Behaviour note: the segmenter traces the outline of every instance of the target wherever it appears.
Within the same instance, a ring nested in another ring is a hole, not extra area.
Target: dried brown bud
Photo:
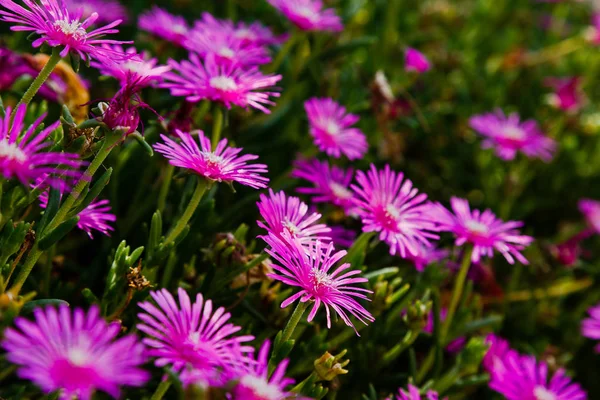
[[[142,271],[141,259],[139,263],[135,268],[130,268],[129,272],[126,277],[128,283],[128,287],[132,288],[138,291],[142,290],[146,288],[151,287],[151,283],[143,276]]]

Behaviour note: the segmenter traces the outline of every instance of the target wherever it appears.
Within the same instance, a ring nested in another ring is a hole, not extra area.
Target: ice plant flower
[[[233,373],[231,377],[236,383],[231,391],[232,399],[255,400],[276,400],[285,399],[294,395],[287,391],[285,388],[294,383],[294,380],[284,376],[289,362],[287,358],[278,364],[269,379],[268,366],[268,360],[271,344],[269,340],[265,340],[259,351],[256,361],[253,357],[248,357],[248,361],[240,370]]]
[[[515,259],[524,264],[529,263],[520,252],[535,240],[531,236],[521,235],[518,230],[524,224],[519,221],[512,221],[504,222],[496,217],[494,213],[488,209],[482,212],[478,210],[471,210],[467,199],[452,197],[450,201],[453,213],[439,204],[434,205],[437,222],[441,230],[451,232],[456,236],[455,245],[462,246],[468,243],[472,245],[473,249],[471,258],[472,262],[477,263],[484,257],[492,257],[495,250],[501,253],[509,264],[515,264]]]
[[[101,390],[116,398],[120,398],[120,386],[128,386],[141,387],[149,378],[149,373],[139,368],[145,362],[144,347],[133,334],[117,339],[122,326],[118,323],[107,323],[100,317],[98,306],[93,306],[87,313],[77,307],[72,313],[68,306],[62,305],[58,310],[53,307],[34,309],[34,322],[21,317],[14,320],[18,329],[9,328],[4,331],[4,338],[0,345],[5,349],[7,360],[19,366],[18,376],[32,381],[47,394],[59,390],[60,399],[65,400],[76,398],[83,400],[90,400],[95,390]]]
[[[199,138],[200,148],[190,133],[177,130],[176,134],[181,139],[181,143],[176,142],[165,135],[161,135],[163,143],[154,144],[154,149],[168,159],[170,164],[187,170],[211,181],[231,183],[236,182],[257,189],[266,187],[269,179],[260,175],[267,172],[267,166],[263,164],[248,164],[248,162],[257,159],[256,155],[248,154],[240,156],[241,148],[227,147],[227,139],[220,140],[215,150],[211,150],[211,144],[210,139],[206,137],[202,131],[195,131]]]
[[[402,258],[417,254],[422,246],[431,246],[430,239],[437,239],[436,227],[430,214],[431,207],[425,194],[419,193],[410,180],[404,178],[403,174],[392,171],[387,164],[383,170],[379,170],[372,164],[368,172],[357,171],[356,183],[351,186],[355,193],[354,201],[357,208],[356,212],[363,221],[363,232],[379,232],[379,238],[390,246],[390,255],[399,253]]]
[[[424,54],[413,48],[408,47],[405,51],[405,70],[420,73],[428,72],[431,68],[431,64]]]
[[[485,370],[491,373],[498,368],[510,352],[516,352],[512,350],[508,342],[504,339],[494,334],[490,334],[485,338],[485,343],[489,345],[489,347],[483,359],[482,363]]]
[[[600,234],[600,201],[589,199],[584,199],[579,200],[578,205],[579,209],[586,219],[588,224],[595,232]]]
[[[348,213],[353,206],[353,193],[349,188],[354,176],[354,172],[351,168],[346,170],[336,166],[330,166],[327,161],[320,161],[316,159],[311,160],[297,160],[294,164],[294,168],[290,176],[306,180],[313,184],[313,187],[302,187],[297,189],[297,192],[310,195],[312,196],[312,201],[316,203],[330,203],[341,208]]]
[[[482,144],[482,148],[495,148],[496,154],[501,158],[505,160],[513,160],[519,151],[531,158],[537,157],[546,162],[551,161],[556,148],[556,142],[552,139],[545,136],[540,130],[536,121],[532,120],[521,121],[519,115],[515,113],[506,116],[500,109],[495,112],[477,115],[470,118],[469,123],[472,129],[473,129],[486,138]]]
[[[439,396],[438,393],[432,390],[427,391],[424,397],[422,397],[418,388],[413,385],[409,384],[408,387],[408,391],[402,390],[404,389],[399,389],[399,393],[396,397],[396,400],[439,400]]]
[[[179,306],[171,294],[165,289],[149,292],[155,303],[147,301],[138,304],[146,312],[137,314],[142,322],[136,327],[148,336],[142,340],[149,347],[148,355],[155,358],[156,367],[171,366],[176,373],[189,368],[203,374],[209,382],[219,379],[215,374],[231,367],[239,367],[246,357],[239,357],[252,352],[253,348],[243,344],[255,338],[246,335],[234,336],[241,328],[229,322],[231,315],[222,307],[213,309],[212,300],[205,300],[199,292],[193,304],[184,289],[178,288]]]
[[[584,101],[580,91],[581,77],[567,77],[565,78],[549,78],[545,80],[546,86],[552,88],[555,92],[549,96],[549,100],[550,104],[557,108],[566,112],[577,112],[582,106]]]
[[[342,247],[346,248],[350,248],[354,242],[358,234],[353,230],[342,227],[344,226],[334,225],[330,226],[331,230],[330,234],[331,240],[337,248]]]
[[[322,151],[328,155],[339,159],[343,153],[350,160],[362,158],[367,151],[368,147],[366,138],[362,131],[357,128],[350,127],[358,122],[360,116],[346,112],[346,108],[329,98],[311,98],[303,104],[308,117],[310,126],[310,134],[313,136],[315,145]]]
[[[595,306],[588,309],[589,317],[584,320],[581,327],[582,333],[583,336],[591,339],[600,340],[600,304]],[[600,353],[600,342],[595,348],[596,353]]]
[[[17,109],[12,124],[10,121],[11,109],[7,107],[5,117],[0,117],[0,175],[7,179],[17,178],[25,185],[35,182],[39,178],[45,178],[49,175],[49,180],[53,187],[63,188],[83,175],[80,167],[86,163],[81,161],[78,154],[58,152],[46,152],[45,149],[53,144],[51,141],[46,140],[55,129],[60,125],[60,120],[35,134],[46,115],[45,113],[25,130],[25,118],[27,111],[27,105],[22,105]]]
[[[546,400],[586,400],[587,396],[578,383],[572,382],[563,369],[559,369],[549,377],[549,366],[544,361],[536,361],[535,357],[527,355],[521,355],[515,352],[510,352],[505,356],[501,367],[493,370],[491,374],[490,388],[501,394],[508,400],[521,400],[525,399]]]
[[[185,60],[180,63],[170,59],[169,64],[173,70],[165,75],[165,82],[159,86],[169,89],[173,96],[184,96],[189,102],[197,102],[204,99],[222,103],[229,109],[233,105],[245,108],[252,107],[267,113],[271,113],[264,105],[274,105],[269,97],[279,97],[279,93],[270,91],[259,91],[273,86],[281,79],[281,75],[264,75],[255,67],[244,69],[234,65],[219,65],[216,61],[214,55],[210,55],[202,62],[196,54],[191,53],[189,61]]]
[[[408,254],[407,257],[414,265],[416,270],[420,272],[424,271],[426,267],[434,263],[440,262],[448,257],[450,252],[446,249],[439,249],[432,247],[421,245],[416,254]]]
[[[97,29],[88,30],[100,16],[96,11],[82,21],[82,9],[75,13],[70,12],[64,0],[46,0],[40,4],[32,0],[24,0],[25,7],[19,5],[12,0],[0,0],[0,20],[15,24],[10,30],[32,32],[41,36],[31,44],[36,48],[46,43],[51,47],[64,47],[60,53],[63,58],[70,52],[77,54],[83,59],[89,59],[110,58],[114,60],[118,59],[119,54],[101,46],[106,44],[132,43],[102,38],[106,35],[119,32],[115,27],[121,23],[119,19]]]
[[[352,267],[348,262],[335,267],[335,265],[348,253],[344,250],[335,252],[333,242],[326,245],[319,240],[306,246],[289,237],[284,241],[274,236],[270,236],[266,239],[271,247],[266,250],[280,265],[272,264],[274,272],[267,275],[273,279],[278,280],[290,286],[300,288],[300,291],[292,295],[282,302],[281,307],[285,308],[296,300],[305,303],[310,301],[313,305],[307,319],[308,323],[312,321],[321,305],[325,307],[327,319],[327,327],[331,329],[331,309],[349,326],[359,335],[350,319],[350,314],[366,325],[375,319],[356,299],[369,300],[364,293],[373,293],[370,290],[356,286],[356,284],[367,282],[367,278],[359,277],[361,270],[348,270]]]
[[[71,15],[77,15],[81,12],[81,18],[86,19],[96,12],[101,11],[102,13],[98,15],[97,23],[109,23],[116,20],[121,20],[125,23],[128,19],[127,9],[117,0],[65,0],[65,4]]]
[[[328,241],[331,239],[327,236],[332,230],[324,224],[316,223],[321,219],[321,214],[317,213],[309,213],[309,209],[307,205],[298,198],[293,196],[288,196],[282,191],[275,193],[269,188],[269,197],[261,193],[260,200],[257,204],[260,214],[265,222],[257,221],[258,226],[266,230],[269,235],[273,235],[281,240],[285,240],[284,233],[288,234],[292,238],[305,246],[312,244],[317,240]]]
[[[191,28],[183,17],[173,15],[161,8],[154,5],[152,9],[141,14],[138,20],[138,27],[142,30],[146,31],[157,37],[165,40],[180,47],[183,47],[191,30]]]
[[[273,45],[280,44],[286,37],[278,37],[267,27],[256,21],[249,24],[242,22],[235,24],[230,20],[225,20],[216,18],[208,12],[204,12],[200,20],[195,21],[194,26],[195,30],[201,32],[219,31],[241,41],[244,46],[258,46]]]
[[[324,9],[322,0],[267,0],[274,7],[290,21],[300,29],[304,31],[331,31],[338,32],[343,30],[343,25],[339,16],[337,16],[334,9]]]

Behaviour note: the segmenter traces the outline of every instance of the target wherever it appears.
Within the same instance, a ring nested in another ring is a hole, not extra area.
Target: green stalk
[[[442,326],[440,334],[440,343],[445,344],[448,333],[459,302],[463,294],[464,286],[471,263],[471,256],[474,248],[470,245],[465,251],[459,272],[457,276],[446,318]]]
[[[419,335],[420,331],[409,330],[401,341],[397,344],[391,349],[384,354],[381,360],[381,365],[382,367],[386,366],[396,359],[401,353],[412,345],[415,341]]]
[[[268,68],[266,68],[267,73],[273,73],[277,71],[283,62],[285,58],[290,52],[292,48],[293,48],[298,37],[299,36],[296,30],[294,30],[289,38],[285,43],[280,49],[275,59]]]
[[[168,164],[165,170],[162,184],[160,190],[157,204],[158,210],[163,214],[166,204],[166,199],[169,192],[170,187],[173,175],[175,168],[172,164]]]
[[[213,151],[215,150],[220,140],[223,128],[224,116],[224,110],[220,106],[216,106],[214,113],[213,125],[212,134],[212,138],[211,142]]]
[[[186,209],[181,217],[168,235],[163,244],[165,246],[173,242],[181,233],[185,228],[188,222],[189,222],[198,206],[208,186],[208,182],[202,178],[198,178],[198,182],[195,190]]]
[[[170,379],[161,382],[154,393],[151,397],[151,400],[159,400],[163,399],[164,396],[172,384]]]
[[[298,324],[304,313],[308,307],[308,302],[301,302],[299,301],[296,307],[286,325],[280,333],[281,335],[279,339],[276,339],[275,345],[272,350],[271,356],[269,360],[268,367],[268,375],[270,376],[273,372],[275,368],[277,363],[282,360],[278,360],[277,357],[281,350],[281,348],[286,342],[290,340]]]
[[[39,73],[35,80],[31,83],[29,87],[13,110],[11,115],[11,119],[13,119],[16,112],[20,105],[24,104],[28,105],[55,68],[61,59],[60,52],[60,48],[55,47],[52,49],[52,53],[46,64]]]

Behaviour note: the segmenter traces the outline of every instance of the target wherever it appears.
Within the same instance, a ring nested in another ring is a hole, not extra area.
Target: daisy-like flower
[[[339,16],[336,14],[334,9],[324,9],[322,0],[268,0],[268,2],[300,29],[306,31],[331,31],[338,32],[343,30],[343,25]]]
[[[101,38],[107,35],[119,32],[115,27],[120,24],[122,20],[116,20],[98,29],[88,30],[100,16],[94,11],[88,18],[82,19],[82,9],[75,13],[71,13],[64,0],[46,0],[40,4],[32,0],[23,0],[26,7],[20,6],[12,0],[0,0],[0,19],[6,22],[14,23],[10,30],[32,32],[41,36],[31,44],[36,48],[46,43],[51,47],[64,47],[60,54],[63,58],[70,52],[76,53],[83,59],[98,59],[103,57],[118,60],[121,55],[101,46],[106,44],[132,43]]]
[[[491,373],[498,368],[500,368],[501,364],[510,352],[515,352],[510,346],[508,342],[504,339],[494,334],[490,334],[485,338],[485,343],[489,345],[489,347],[483,359],[482,363],[485,370]]]
[[[596,233],[600,233],[600,201],[589,199],[584,199],[579,200],[578,205],[579,209],[586,219],[588,224]]]
[[[405,51],[405,70],[420,73],[428,72],[431,68],[431,64],[424,54],[413,48],[408,47]]]
[[[255,400],[279,400],[291,397],[293,394],[285,389],[295,381],[284,376],[290,360],[286,359],[279,363],[269,379],[268,366],[268,358],[271,345],[270,340],[265,340],[259,351],[256,361],[253,357],[248,357],[246,363],[239,371],[235,371],[230,378],[237,382],[231,391],[232,399]]]
[[[589,317],[582,322],[581,328],[583,336],[591,339],[600,340],[600,304],[595,306],[588,309]],[[600,342],[595,348],[596,352],[600,353]]]
[[[27,111],[27,105],[21,105],[17,110],[12,125],[10,121],[11,109],[7,107],[5,118],[0,117],[0,175],[7,179],[17,178],[25,185],[34,182],[38,179],[50,176],[49,181],[54,187],[63,188],[79,178],[82,174],[80,168],[86,162],[79,160],[79,154],[56,152],[48,152],[42,151],[52,145],[51,141],[46,140],[52,132],[58,128],[60,120],[35,134],[46,115],[45,113],[25,130],[25,118]]]
[[[197,30],[197,28],[190,32],[189,38],[184,45],[188,50],[196,52],[203,58],[211,54],[218,65],[230,65],[245,68],[257,65],[265,64],[271,62],[271,58],[267,49],[263,46],[246,44],[243,40],[237,38],[227,31],[215,30]]]
[[[345,169],[335,166],[330,166],[327,161],[320,161],[316,159],[310,160],[297,160],[294,164],[294,168],[291,176],[297,178],[306,180],[312,183],[314,187],[304,187],[296,189],[300,193],[307,194],[312,196],[312,201],[317,203],[322,202],[330,203],[342,208],[348,213],[353,206],[352,200],[353,194],[349,187],[354,175],[353,169],[343,170]]]
[[[278,37],[274,35],[270,28],[263,25],[259,22],[255,22],[248,24],[241,22],[235,24],[230,20],[225,20],[216,18],[208,12],[204,12],[201,19],[195,22],[194,29],[200,32],[219,31],[231,36],[236,39],[241,41],[243,45],[250,46],[255,46],[274,45],[279,44],[285,40],[285,37]]]
[[[545,85],[555,90],[555,92],[549,96],[549,101],[551,105],[566,112],[576,112],[581,108],[584,102],[580,87],[581,85],[581,77],[566,77],[564,78],[549,78],[545,80]]]
[[[445,249],[438,249],[434,247],[430,247],[422,245],[418,248],[417,254],[408,254],[407,257],[414,265],[417,271],[421,272],[425,270],[426,267],[434,263],[440,262],[445,259],[449,256],[449,250]]]
[[[402,390],[404,389],[399,389],[399,393],[396,397],[396,400],[438,400],[439,398],[438,393],[432,390],[427,391],[424,397],[422,397],[419,389],[413,385],[409,384],[408,387],[408,391]]]
[[[471,117],[469,121],[470,127],[486,138],[482,144],[482,148],[495,148],[496,154],[501,158],[505,160],[513,160],[519,151],[531,158],[537,157],[546,162],[552,160],[556,147],[556,142],[552,139],[545,136],[540,130],[536,121],[532,120],[528,120],[521,122],[520,117],[515,113],[506,116],[500,109],[493,113],[488,113]]]
[[[249,161],[256,160],[258,156],[250,154],[239,156],[242,149],[238,148],[227,147],[227,139],[221,140],[212,152],[210,139],[206,137],[202,131],[196,131],[199,138],[200,148],[190,133],[178,131],[176,133],[181,140],[180,144],[164,135],[160,135],[164,142],[154,145],[155,150],[166,157],[172,165],[183,168],[202,177],[211,181],[231,183],[235,182],[258,189],[266,187],[269,179],[259,174],[267,173],[267,166],[263,164],[248,164]]]
[[[154,5],[151,10],[147,11],[140,15],[138,22],[138,27],[142,30],[146,31],[157,37],[165,40],[180,47],[184,47],[186,41],[191,29],[186,20],[180,16],[173,15],[161,8]]]
[[[531,236],[521,235],[518,230],[524,224],[519,221],[512,221],[504,222],[496,217],[489,208],[482,212],[478,210],[471,210],[467,199],[452,197],[450,201],[454,214],[438,203],[435,207],[434,213],[441,230],[451,232],[456,236],[455,245],[461,246],[468,242],[474,247],[471,258],[472,262],[477,263],[484,257],[492,257],[495,250],[501,253],[510,264],[515,264],[515,259],[527,266],[528,262],[520,252],[535,240]]]
[[[293,239],[305,246],[312,244],[317,240],[326,241],[331,241],[327,235],[332,230],[324,224],[316,223],[321,219],[321,214],[315,212],[309,214],[309,209],[307,205],[298,198],[293,196],[288,196],[282,191],[275,193],[269,188],[269,197],[261,193],[260,200],[257,204],[260,213],[265,222],[257,221],[258,226],[267,230],[269,236],[274,236],[281,240],[285,240],[284,233]]]
[[[86,19],[96,12],[101,11],[96,22],[99,23],[109,23],[116,20],[128,21],[127,9],[117,0],[65,0],[65,4],[67,8],[72,15],[76,15],[80,12],[82,18]]]
[[[563,369],[557,370],[553,375],[549,376],[549,367],[545,362],[537,361],[534,356],[520,355],[515,352],[509,352],[504,358],[502,365],[492,371],[489,387],[504,396],[508,400],[521,400],[525,399],[546,400],[586,400],[587,396],[578,383],[572,382]]]
[[[194,375],[205,376],[208,383],[218,379],[217,374],[228,368],[240,367],[247,353],[253,352],[253,348],[242,344],[255,338],[251,336],[234,336],[241,328],[228,322],[231,316],[221,307],[213,309],[212,300],[205,300],[201,294],[197,294],[195,302],[191,303],[190,298],[183,288],[178,288],[179,306],[171,294],[165,289],[149,292],[155,303],[143,302],[138,305],[146,312],[137,314],[142,323],[137,325],[138,329],[149,336],[142,341],[149,347],[148,355],[155,358],[155,366],[160,367],[169,365],[177,372],[189,369],[196,371]]]
[[[427,196],[414,188],[411,181],[403,178],[403,174],[392,171],[387,164],[383,170],[378,170],[372,164],[370,169],[366,174],[358,170],[356,180],[358,185],[350,185],[356,194],[354,201],[357,207],[356,213],[362,218],[364,232],[379,232],[379,238],[390,246],[390,254],[394,255],[398,252],[402,258],[406,258],[409,254],[417,255],[422,246],[431,246],[430,240],[439,238],[433,232],[437,230],[430,214],[431,206],[427,201]]]
[[[173,70],[165,75],[165,82],[159,86],[170,89],[172,96],[184,96],[189,102],[196,102],[205,99],[222,103],[229,109],[232,104],[243,108],[252,107],[267,113],[271,113],[264,105],[275,105],[269,97],[279,97],[279,93],[268,91],[257,91],[274,86],[281,79],[281,75],[264,75],[255,67],[244,69],[234,65],[219,65],[212,54],[208,55],[203,64],[195,53],[191,53],[189,62],[185,60],[180,63],[170,59],[169,64]]]
[[[268,236],[267,241],[271,247],[265,250],[281,265],[272,264],[274,272],[267,276],[301,290],[282,302],[281,307],[284,308],[297,300],[303,303],[310,301],[314,303],[307,319],[308,323],[312,321],[321,305],[325,307],[327,319],[327,327],[331,329],[331,309],[349,326],[359,335],[349,317],[353,316],[366,325],[375,319],[356,299],[369,300],[364,293],[373,293],[370,290],[356,286],[356,284],[367,282],[367,278],[359,277],[361,270],[348,270],[352,267],[348,262],[334,267],[348,252],[344,251],[335,252],[333,242],[326,245],[319,240],[306,246],[287,235],[284,241],[274,236]]]
[[[99,308],[94,306],[86,313],[77,307],[72,313],[68,306],[61,306],[58,310],[52,307],[34,309],[35,322],[19,317],[14,321],[18,329],[9,328],[5,330],[1,345],[6,351],[7,360],[19,366],[18,376],[32,381],[48,394],[60,389],[60,399],[65,400],[76,398],[83,400],[90,400],[95,390],[101,390],[116,398],[120,397],[120,386],[129,386],[140,387],[148,380],[149,374],[138,367],[145,363],[144,346],[132,335],[117,339],[121,327],[119,323],[106,323],[99,315]]]
[[[329,98],[312,98],[305,102],[304,107],[308,117],[310,126],[310,134],[313,136],[315,145],[322,151],[328,155],[339,159],[343,153],[350,160],[362,158],[367,151],[368,147],[365,135],[357,128],[350,127],[358,122],[360,116],[346,112],[346,108]]]
[[[157,66],[158,60],[155,58],[151,58],[149,53],[145,52],[138,54],[136,47],[130,47],[125,50],[121,45],[114,45],[112,46],[104,46],[110,48],[114,51],[122,54],[126,61],[118,63],[113,62],[109,60],[102,60],[102,62],[92,62],[91,65],[99,70],[101,74],[111,76],[118,80],[123,85],[134,85],[133,91],[138,91],[145,87],[149,86],[153,83],[162,80],[162,76],[172,68],[168,66]]]

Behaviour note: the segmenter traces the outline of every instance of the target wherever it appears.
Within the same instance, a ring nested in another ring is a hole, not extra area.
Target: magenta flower
[[[589,199],[583,199],[579,200],[578,205],[580,211],[586,219],[588,224],[596,233],[600,233],[600,201]]]
[[[268,2],[300,29],[304,31],[332,31],[337,32],[343,30],[343,25],[339,16],[336,15],[335,10],[331,9],[324,9],[323,4],[321,0],[268,0]]]
[[[408,386],[408,392],[403,390],[404,389],[399,389],[399,392],[396,398],[398,400],[438,400],[439,398],[438,393],[432,390],[427,391],[425,397],[422,397],[418,388],[410,384]]]
[[[330,234],[331,240],[337,248],[341,247],[346,248],[350,248],[354,242],[358,234],[353,230],[347,229],[342,226],[334,225],[330,226],[331,230]]]
[[[416,270],[420,272],[423,272],[427,266],[441,261],[445,259],[449,256],[449,250],[445,249],[438,249],[434,247],[430,247],[421,245],[417,251],[417,254],[407,254],[407,259],[411,261],[414,265]]]
[[[495,148],[496,154],[501,158],[505,160],[513,160],[518,150],[530,158],[537,157],[546,162],[552,160],[556,147],[556,142],[552,139],[545,136],[540,130],[536,121],[530,120],[521,122],[519,116],[515,112],[506,117],[500,109],[493,113],[488,113],[471,117],[469,121],[470,127],[486,138],[482,144],[482,148]]]
[[[19,329],[8,328],[4,332],[4,339],[0,345],[7,351],[6,359],[19,366],[17,373],[21,378],[31,380],[47,394],[60,389],[60,399],[65,400],[76,398],[83,400],[90,400],[95,390],[101,390],[116,398],[120,397],[120,386],[128,386],[141,387],[149,378],[149,374],[138,367],[145,363],[144,346],[132,335],[117,339],[121,327],[119,323],[106,323],[99,315],[99,308],[94,306],[86,313],[78,308],[73,311],[73,316],[69,307],[63,305],[58,310],[52,307],[34,310],[35,322],[20,317],[15,320],[15,324]]]
[[[428,72],[431,68],[431,64],[424,54],[413,48],[408,47],[405,51],[405,70],[420,73]]]
[[[529,263],[520,252],[535,240],[531,236],[521,235],[517,229],[523,226],[523,222],[515,221],[504,222],[498,218],[488,209],[482,212],[478,210],[471,211],[468,201],[457,197],[452,197],[450,201],[454,214],[437,203],[435,212],[440,229],[451,232],[456,236],[455,245],[462,246],[466,243],[470,243],[473,247],[471,259],[474,263],[479,263],[482,257],[492,257],[495,250],[501,253],[509,264],[514,264],[515,258],[524,265]]]
[[[139,113],[139,108],[150,108],[146,103],[142,102],[138,92],[142,87],[138,85],[138,81],[128,81],[113,97],[108,103],[100,103],[98,108],[102,111],[102,115],[98,117],[111,131],[121,131],[126,135],[134,133],[137,129],[141,121]],[[144,84],[143,79],[140,82]]]
[[[159,38],[163,39],[180,47],[183,47],[191,30],[191,28],[183,17],[173,15],[161,8],[154,5],[151,10],[147,11],[140,15],[138,22],[138,26],[140,29],[148,32]]]
[[[11,125],[10,120],[11,109],[7,107],[5,118],[0,117],[0,175],[7,179],[17,178],[25,185],[38,179],[44,179],[50,174],[49,181],[53,187],[61,188],[67,186],[83,174],[79,168],[86,163],[81,161],[78,154],[57,152],[44,152],[46,148],[54,144],[46,140],[55,129],[60,125],[60,120],[35,134],[46,115],[45,113],[25,130],[25,118],[27,111],[27,105],[20,105]]]
[[[267,27],[258,22],[247,24],[243,22],[239,22],[235,24],[231,21],[216,18],[208,12],[203,12],[201,20],[197,20],[194,25],[195,30],[201,32],[221,32],[234,38],[241,41],[244,46],[257,46],[274,45],[279,44],[285,40],[285,37],[278,37]]]
[[[243,69],[233,65],[219,65],[212,54],[205,59],[204,65],[195,53],[190,53],[190,61],[177,62],[170,59],[169,64],[175,72],[165,74],[165,82],[160,87],[170,89],[172,96],[184,96],[189,102],[196,102],[205,99],[222,103],[229,109],[233,105],[245,108],[250,106],[267,113],[271,112],[263,105],[275,105],[269,97],[279,97],[279,93],[267,91],[260,92],[256,90],[270,88],[281,79],[281,75],[264,75],[255,67]]]
[[[102,14],[99,14],[96,23],[109,23],[116,20],[127,21],[128,19],[127,9],[117,0],[65,0],[65,4],[68,10],[71,15],[79,15],[81,12],[81,18],[86,19],[92,16],[96,12],[101,10]]]
[[[350,127],[359,121],[359,116],[354,114],[347,113],[346,108],[329,98],[311,98],[303,104],[309,120],[310,128],[310,133],[313,137],[316,146],[330,156],[338,158],[343,154],[350,160],[362,158],[367,151],[368,147],[365,135],[357,128]]]
[[[99,70],[102,75],[112,76],[116,79],[123,85],[135,86],[132,90],[136,92],[145,87],[149,86],[153,83],[162,80],[162,75],[171,70],[170,66],[157,66],[158,59],[150,57],[149,53],[145,52],[138,54],[136,47],[131,47],[125,50],[121,45],[113,45],[112,50],[119,53],[123,53],[123,57],[126,61],[116,63],[109,60],[102,60],[102,62],[97,62],[93,61],[91,65]]]
[[[549,78],[545,80],[545,85],[555,90],[555,92],[550,96],[550,102],[553,106],[566,112],[576,112],[582,107],[584,100],[581,94],[580,86],[581,82],[581,77],[567,77],[565,78]]]
[[[583,336],[591,339],[600,340],[600,304],[595,306],[588,309],[589,317],[582,322],[581,330]],[[600,353],[600,342],[595,348],[596,353]]]
[[[394,255],[399,252],[402,258],[406,258],[409,254],[417,255],[422,246],[431,246],[430,239],[438,239],[437,235],[432,232],[437,230],[430,214],[431,207],[427,201],[427,196],[414,188],[411,181],[403,178],[403,174],[392,171],[387,164],[383,170],[379,170],[372,164],[370,169],[366,174],[358,170],[356,180],[358,185],[350,185],[356,194],[354,201],[358,208],[357,213],[362,219],[364,232],[379,232],[379,238],[390,246],[390,254]]]
[[[216,30],[197,30],[197,28],[190,32],[189,38],[184,45],[188,50],[196,52],[204,59],[211,54],[217,65],[230,66],[245,68],[268,63],[272,61],[268,51],[265,47],[257,45],[250,45],[226,31]]]
[[[204,375],[209,382],[215,381],[218,371],[232,367],[238,367],[245,359],[239,355],[253,352],[252,346],[243,346],[244,342],[254,340],[254,336],[232,336],[242,329],[228,322],[231,316],[222,306],[214,310],[212,300],[205,300],[199,292],[193,305],[184,289],[178,288],[179,307],[172,295],[165,289],[149,292],[156,304],[149,302],[143,302],[138,305],[146,312],[137,314],[142,323],[137,325],[138,329],[149,336],[142,341],[149,347],[148,355],[155,358],[155,366],[160,367],[168,365],[178,372],[191,369]]]
[[[227,139],[221,139],[214,151],[211,150],[210,139],[206,137],[202,131],[197,131],[199,138],[200,148],[194,140],[191,134],[177,131],[177,135],[181,140],[180,144],[164,135],[160,135],[164,142],[154,145],[155,150],[166,157],[172,165],[186,169],[193,173],[212,181],[231,183],[235,182],[254,188],[265,188],[269,179],[259,174],[267,173],[267,166],[263,164],[248,164],[248,161],[255,160],[258,156],[250,154],[239,156],[242,149],[238,148],[227,147]]]
[[[310,160],[298,160],[294,163],[294,167],[291,176],[297,178],[304,179],[312,183],[314,187],[306,187],[298,188],[297,192],[310,195],[312,196],[312,201],[318,203],[324,202],[332,204],[342,208],[347,214],[353,206],[353,193],[349,188],[354,175],[353,169],[345,170],[336,166],[330,166],[327,161],[320,161],[316,159]]]
[[[283,191],[275,193],[269,188],[269,197],[261,193],[260,200],[257,204],[260,213],[265,222],[257,221],[258,226],[266,230],[269,236],[273,235],[281,240],[285,240],[284,233],[289,234],[290,237],[305,246],[312,244],[317,240],[328,241],[331,239],[326,235],[332,230],[324,224],[317,224],[322,214],[308,212],[308,206],[298,198],[293,196],[287,196]]]
[[[10,30],[32,32],[42,36],[31,44],[36,48],[46,43],[51,47],[64,47],[60,54],[63,58],[70,52],[76,53],[83,59],[98,58],[109,58],[117,61],[121,55],[101,46],[106,44],[132,43],[101,38],[106,35],[119,32],[115,27],[120,24],[121,20],[114,21],[105,26],[88,32],[88,28],[99,18],[99,14],[95,12],[82,21],[81,10],[74,14],[70,13],[64,0],[45,0],[41,5],[32,0],[22,0],[27,8],[22,7],[11,0],[0,0],[0,6],[5,9],[0,11],[0,20],[16,24]]]
[[[365,294],[373,291],[355,286],[356,284],[367,282],[366,278],[358,277],[360,270],[353,270],[347,271],[351,266],[348,262],[334,267],[347,253],[346,251],[334,252],[334,245],[330,242],[327,246],[318,240],[306,246],[297,240],[292,239],[288,235],[285,241],[271,235],[266,239],[271,247],[265,251],[282,265],[273,264],[272,267],[275,272],[268,274],[270,278],[278,280],[293,287],[297,287],[301,290],[283,301],[280,307],[284,308],[297,300],[303,303],[310,301],[314,303],[307,319],[308,323],[312,321],[321,305],[325,307],[327,319],[327,327],[331,328],[330,308],[349,326],[358,334],[349,317],[348,313],[366,325],[375,319],[356,299],[369,300]]]
[[[508,354],[516,351],[510,348],[509,342],[504,339],[494,334],[490,334],[486,337],[485,341],[489,346],[489,347],[484,357],[482,362],[484,369],[490,373],[501,367],[501,365],[504,361]]]
[[[595,12],[592,16],[591,25],[586,33],[586,38],[594,45],[600,45],[600,13]]]
[[[550,377],[546,362],[538,361],[532,356],[522,356],[515,352],[509,352],[504,358],[501,367],[494,369],[491,374],[490,388],[503,395],[508,400],[538,399],[545,400],[587,400],[587,395],[578,384],[572,382],[563,369],[559,369]]]

